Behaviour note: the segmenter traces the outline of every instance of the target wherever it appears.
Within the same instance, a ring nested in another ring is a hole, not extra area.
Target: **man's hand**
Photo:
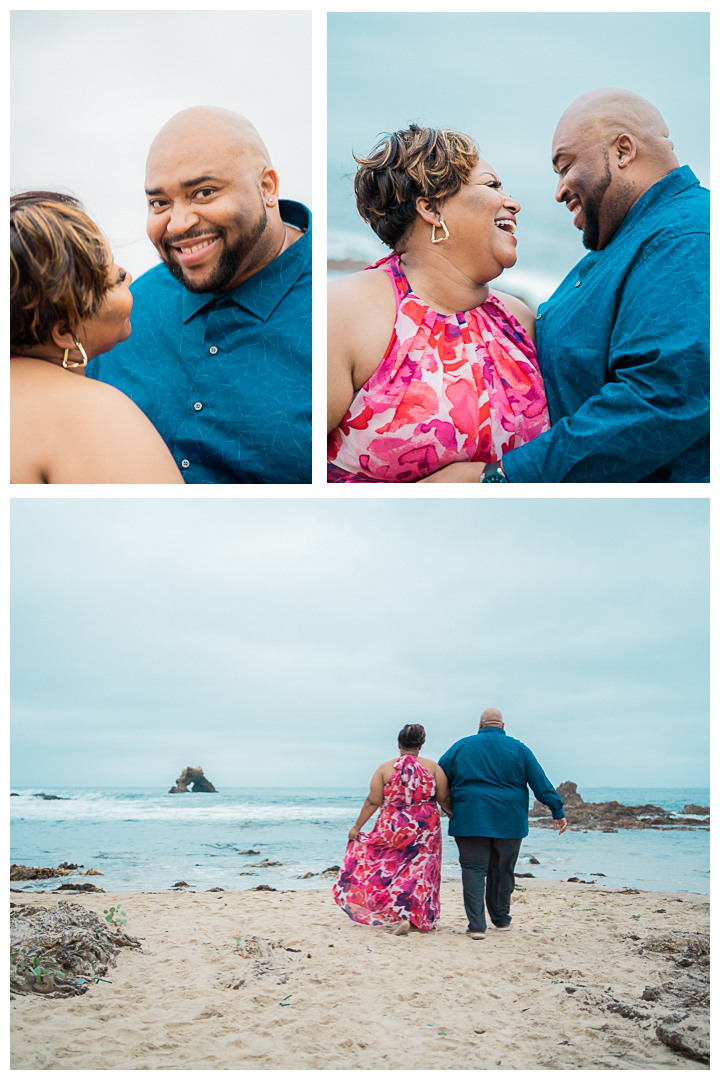
[[[485,465],[481,462],[456,462],[440,469],[416,483],[481,483]]]
[[[553,819],[553,829],[561,835],[567,830],[567,822],[565,817],[559,819]]]
[[[348,841],[356,841],[360,831],[360,827],[355,825],[349,830],[348,837]]]

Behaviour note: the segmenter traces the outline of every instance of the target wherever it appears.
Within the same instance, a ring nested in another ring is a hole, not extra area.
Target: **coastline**
[[[141,940],[142,952],[122,949],[106,978],[81,996],[61,999],[19,996],[12,1001],[12,1069],[538,1069],[607,1068],[702,1069],[707,1067],[661,1042],[655,1032],[658,1020],[670,1012],[679,982],[688,972],[652,942],[685,940],[708,932],[708,897],[691,893],[612,891],[579,884],[525,879],[513,896],[511,933],[489,932],[483,941],[468,940],[459,881],[443,882],[441,921],[436,932],[399,937],[351,922],[335,904],[329,890],[214,892],[134,892],[68,895],[62,898],[100,913],[118,900],[127,914],[126,931]],[[250,935],[278,943],[275,965],[270,972],[238,953],[237,940]],[[10,896],[13,902],[53,908],[59,897],[37,892]],[[667,987],[653,1001],[642,997],[646,987]]]

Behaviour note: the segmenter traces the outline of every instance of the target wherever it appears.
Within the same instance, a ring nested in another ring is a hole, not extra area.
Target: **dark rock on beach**
[[[61,866],[60,868],[40,867],[30,867],[18,864],[13,864],[10,869],[10,881],[43,880],[58,877],[68,876],[72,871]]]
[[[104,892],[104,889],[98,887],[90,883],[86,882],[82,883],[78,882],[66,882],[59,886],[54,892],[62,891],[75,892]]]
[[[39,797],[45,800],[51,800],[68,801],[61,797],[54,795],[49,795],[45,793],[34,793],[34,797]]]
[[[217,793],[213,784],[205,778],[202,767],[186,767],[176,781],[176,785],[169,790],[169,793],[184,793],[189,791],[196,792]]]
[[[628,806],[615,801],[596,803],[585,802],[573,782],[564,782],[556,790],[563,800],[568,827],[572,829],[593,830],[616,833],[618,829],[682,829],[709,825],[709,817],[699,821],[695,818],[675,816],[659,806],[648,804],[637,806]],[[529,813],[530,823],[546,828],[552,827],[551,811],[536,799]],[[692,807],[693,811],[708,811],[703,807]],[[683,813],[690,813],[691,809],[687,805]]]
[[[691,815],[710,816],[710,806],[700,806],[693,804],[688,804],[684,806],[682,813],[686,815]]]

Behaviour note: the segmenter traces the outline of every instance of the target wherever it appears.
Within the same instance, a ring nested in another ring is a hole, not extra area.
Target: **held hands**
[[[424,479],[417,481],[417,483],[480,483],[485,469],[485,464],[481,462],[456,462],[442,468]]]
[[[351,842],[356,840],[359,834],[360,830],[359,826],[354,825],[349,831],[348,836],[349,841]]]
[[[558,832],[559,835],[562,835],[567,829],[567,822],[565,817],[559,819],[553,819],[553,829]]]

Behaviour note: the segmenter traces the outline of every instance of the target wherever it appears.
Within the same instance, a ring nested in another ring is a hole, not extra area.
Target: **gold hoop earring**
[[[72,361],[68,359],[70,349],[66,348],[64,351],[64,356],[62,362],[63,368],[72,369],[86,366],[88,362],[88,357],[81,343],[76,340],[75,347],[80,351],[82,358],[80,361]]]
[[[449,238],[450,235],[444,222],[441,219],[440,224],[444,231],[444,236],[437,238],[437,240],[435,236],[436,224],[433,223],[432,228],[431,243],[439,243]]]

